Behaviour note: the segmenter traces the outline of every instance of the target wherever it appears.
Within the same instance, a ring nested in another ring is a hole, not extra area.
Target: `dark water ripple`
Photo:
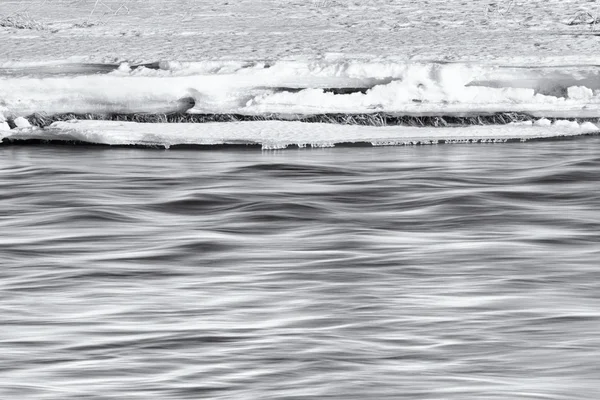
[[[600,399],[600,137],[588,137],[575,140],[527,143],[381,148],[345,148],[262,152],[255,150],[167,151],[93,147],[13,146],[0,149],[0,399],[23,399],[586,399]]]

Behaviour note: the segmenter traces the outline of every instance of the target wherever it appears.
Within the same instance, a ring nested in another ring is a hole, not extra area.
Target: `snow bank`
[[[0,101],[7,116],[15,117],[39,113],[165,113],[180,112],[254,115],[278,113],[303,114],[384,112],[408,115],[461,115],[503,112],[522,112],[541,117],[600,117],[600,74],[594,66],[562,67],[504,67],[479,64],[403,62],[383,59],[365,60],[336,59],[267,62],[209,61],[191,63],[163,62],[133,68],[128,64],[111,67],[109,73],[91,73],[81,65],[82,73],[77,73],[77,65],[66,68],[69,73],[61,76],[54,64],[49,70],[40,65],[28,76],[0,75]]]
[[[522,123],[486,126],[474,126],[455,128],[423,128],[400,126],[375,127],[282,121],[262,121],[192,124],[188,123],[176,124],[144,124],[132,122],[104,121],[85,120],[81,121],[74,120],[67,122],[56,122],[46,129],[34,128],[13,129],[7,132],[0,132],[0,139],[23,140],[33,139],[71,141],[79,141],[112,145],[140,145],[169,147],[179,145],[259,144],[265,149],[273,149],[284,148],[291,145],[321,147],[328,147],[343,143],[370,143],[375,145],[431,144],[441,142],[451,143],[458,142],[491,142],[513,140],[525,140],[589,134],[599,132],[598,127],[590,123],[579,124],[571,121],[558,121],[554,124],[536,123]]]

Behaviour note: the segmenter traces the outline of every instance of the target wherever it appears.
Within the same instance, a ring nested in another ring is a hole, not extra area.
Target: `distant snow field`
[[[594,53],[597,40],[593,15],[597,12],[595,4],[574,1],[488,2],[429,1],[399,2],[373,0],[362,2],[315,1],[284,2],[249,0],[213,2],[184,0],[140,1],[5,1],[0,12],[0,128],[3,138],[62,137],[56,129],[64,129],[67,136],[110,144],[134,143],[133,136],[146,143],[148,129],[169,131],[155,144],[166,145],[189,142],[172,132],[176,128],[189,133],[196,144],[238,141],[238,134],[215,135],[218,124],[192,128],[128,124],[125,132],[108,121],[81,124],[55,123],[50,128],[29,131],[27,118],[33,115],[80,114],[170,114],[175,113],[230,114],[253,116],[276,115],[282,118],[323,114],[359,114],[380,113],[411,116],[459,116],[522,113],[537,118],[597,119],[600,114],[599,56]],[[461,140],[455,131],[395,127],[393,137],[381,136],[387,127],[368,129],[356,137],[356,127],[317,128],[315,123],[307,128],[326,136],[320,141],[300,128],[298,140],[257,136],[255,125],[295,130],[300,122],[274,123],[260,122],[238,125],[255,133],[247,141],[267,147],[292,144],[341,143],[345,134],[348,142],[399,143],[439,141],[438,133],[450,140]],[[511,138],[518,132],[522,139],[595,132],[595,125],[589,123],[572,129],[560,124],[503,128]],[[119,130],[125,135],[123,140],[105,138]],[[499,140],[506,136],[495,128],[486,127]],[[478,140],[492,138],[472,127]]]
[[[332,53],[372,56],[397,56],[405,60],[484,61],[511,61],[516,57],[526,59],[535,65],[540,58],[569,58],[587,63],[598,63],[596,30],[592,23],[599,11],[595,1],[567,0],[469,0],[347,0],[209,0],[32,0],[8,0],[0,4],[0,34],[3,38],[0,48],[0,60],[45,61],[72,59],[89,62],[151,62],[159,60],[249,59],[258,60],[283,59]],[[15,29],[15,23],[29,29]]]

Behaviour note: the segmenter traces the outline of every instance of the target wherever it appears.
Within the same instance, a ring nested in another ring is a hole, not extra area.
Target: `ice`
[[[515,124],[461,127],[426,128],[402,126],[363,126],[316,123],[308,123],[293,121],[261,121],[214,123],[182,123],[178,124],[160,123],[147,124],[143,123],[112,121],[74,120],[65,122],[56,122],[44,129],[34,127],[30,128],[15,129],[0,134],[1,139],[22,140],[32,139],[78,141],[111,145],[138,145],[170,147],[177,145],[257,144],[266,149],[284,148],[291,145],[321,147],[328,147],[342,143],[370,143],[374,145],[392,145],[429,144],[441,142],[454,143],[489,142],[500,142],[510,140],[526,140],[597,133],[599,128],[590,123],[580,125],[576,122],[565,121],[546,126],[527,124]]]
[[[153,64],[152,68],[124,63],[117,65],[108,73],[90,73],[76,74],[77,66],[64,67],[71,73],[64,76],[55,74],[57,65],[52,65],[52,73],[44,74],[44,66],[37,67],[35,76],[0,76],[0,102],[6,115],[13,118],[38,113],[52,114],[63,113],[153,113],[157,114],[181,112],[254,115],[271,114],[293,114],[360,113],[383,112],[406,115],[466,115],[505,112],[521,112],[540,117],[579,118],[600,116],[600,94],[593,92],[599,88],[597,72],[588,66],[574,67],[545,67],[515,68],[473,63],[406,62],[381,57],[370,59],[326,57],[321,59],[261,62],[230,61],[162,62]]]

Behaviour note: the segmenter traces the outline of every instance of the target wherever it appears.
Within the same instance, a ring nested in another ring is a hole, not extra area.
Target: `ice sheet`
[[[441,142],[491,142],[513,140],[526,140],[590,134],[599,132],[598,126],[588,122],[581,124],[571,121],[557,121],[553,124],[546,120],[529,123],[451,128],[425,128],[398,126],[375,127],[281,121],[261,121],[195,124],[191,123],[174,124],[162,123],[147,124],[131,122],[80,120],[62,122],[56,122],[46,129],[34,128],[15,129],[0,133],[1,139],[22,140],[36,139],[47,140],[78,141],[111,145],[136,145],[168,147],[178,145],[259,144],[265,149],[285,148],[291,145],[321,147],[327,147],[342,143],[368,143],[379,145],[430,144]]]

